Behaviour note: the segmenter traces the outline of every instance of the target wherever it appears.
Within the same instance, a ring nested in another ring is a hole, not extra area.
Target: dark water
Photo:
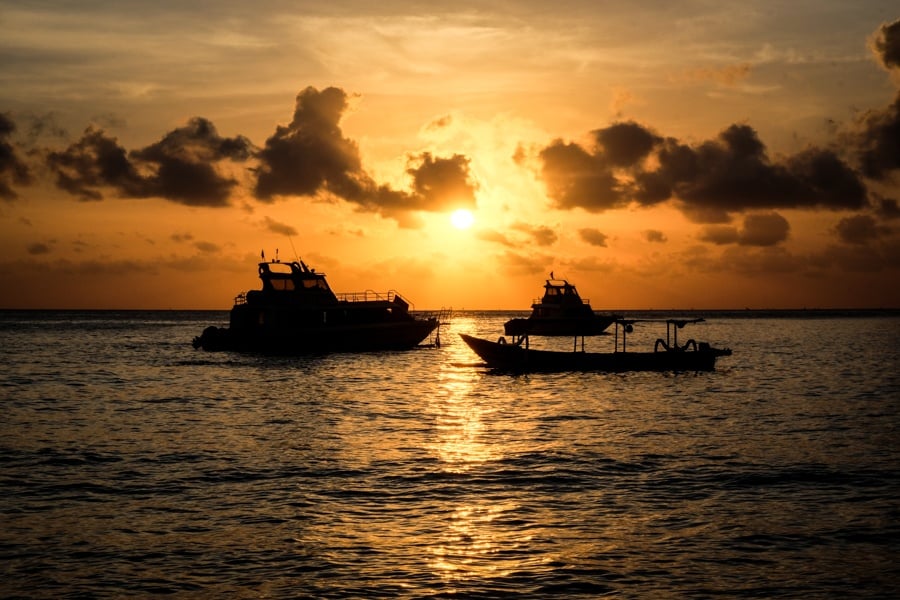
[[[0,409],[0,596],[45,598],[174,597],[187,598],[576,597],[655,598],[894,598],[900,594],[900,317],[829,315],[794,320],[744,314],[698,324],[688,335],[734,349],[713,374],[553,374],[515,377],[486,374],[454,332],[496,336],[508,314],[463,312],[442,330],[442,347],[399,353],[283,358],[197,352],[189,343],[205,326],[224,322],[222,313],[0,313]],[[634,350],[660,333],[638,331],[630,341]]]

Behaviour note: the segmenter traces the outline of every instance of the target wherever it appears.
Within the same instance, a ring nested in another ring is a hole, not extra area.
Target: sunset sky
[[[398,2],[342,1],[44,1],[3,3],[0,12],[0,308],[230,308],[236,293],[258,287],[258,257],[296,259],[326,273],[334,291],[398,290],[420,309],[528,309],[550,271],[573,282],[597,310],[664,308],[900,308],[900,9],[891,1],[515,1]],[[459,209],[471,211],[471,227],[455,225],[450,216]]]

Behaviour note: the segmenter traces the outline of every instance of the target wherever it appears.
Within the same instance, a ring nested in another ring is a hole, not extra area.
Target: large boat
[[[585,352],[583,336],[579,351],[577,337],[572,351],[536,349],[530,347],[528,335],[522,335],[508,344],[505,337],[501,337],[495,342],[460,333],[462,340],[492,369],[503,372],[574,371],[597,371],[614,372],[637,371],[713,371],[718,357],[731,355],[731,350],[714,348],[708,343],[690,339],[680,346],[677,339],[677,331],[688,324],[704,321],[701,319],[677,319],[657,320],[615,319],[615,347],[613,352],[599,353]],[[632,332],[634,324],[649,321],[665,322],[667,329],[666,339],[657,338],[652,351],[630,351],[627,347],[627,334]]]
[[[602,334],[616,319],[617,315],[603,315],[595,313],[589,302],[580,297],[575,286],[564,279],[555,279],[551,271],[550,278],[546,280],[543,297],[532,302],[532,314],[526,318],[515,318],[505,322],[504,329],[505,335],[518,336],[526,335],[557,336],[590,336]]]
[[[302,261],[286,263],[275,260],[270,262],[259,262],[258,269],[263,289],[239,293],[230,312],[230,323],[228,328],[209,326],[192,342],[196,349],[248,351],[278,353],[402,350],[414,348],[439,327],[442,315],[417,316],[410,313],[410,303],[395,291],[380,293],[370,291],[346,294],[335,294],[328,285],[325,275],[310,268]]]

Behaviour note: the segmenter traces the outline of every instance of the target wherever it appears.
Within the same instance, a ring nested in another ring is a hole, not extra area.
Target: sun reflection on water
[[[441,507],[441,529],[428,546],[431,557],[427,564],[432,572],[446,585],[454,586],[471,584],[483,580],[501,580],[529,569],[524,563],[536,559],[528,553],[533,528],[523,526],[522,508],[502,482],[494,466],[513,454],[499,425],[501,408],[484,388],[483,372],[471,366],[472,356],[463,343],[455,343],[445,349],[454,355],[443,364],[438,391],[431,400],[430,409],[434,414],[435,440],[430,449],[439,460],[442,472],[461,477],[457,481],[461,493],[458,500],[448,502]],[[483,494],[477,497],[465,493],[468,476],[489,480],[497,477],[497,494]],[[465,319],[454,319],[453,332],[473,330],[474,326]]]

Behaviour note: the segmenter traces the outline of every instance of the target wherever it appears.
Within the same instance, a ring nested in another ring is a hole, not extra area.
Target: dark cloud
[[[629,167],[638,163],[649,155],[651,151],[662,139],[650,130],[634,122],[633,121],[616,123],[607,128],[595,130],[593,134],[604,159],[606,163],[614,167]]]
[[[728,223],[731,214],[761,209],[798,208],[861,209],[867,204],[867,191],[859,175],[831,150],[811,148],[779,162],[772,161],[754,129],[747,125],[731,125],[715,139],[691,146],[672,138],[663,139],[636,123],[626,123],[595,132],[598,147],[590,151],[578,145],[557,140],[540,152],[546,187],[557,208],[565,209],[580,208],[596,212],[628,205],[633,201],[646,206],[676,198],[683,212],[694,221],[704,223]],[[656,159],[645,163],[644,159],[651,156]]]
[[[837,234],[841,241],[851,244],[865,244],[869,242],[891,233],[891,229],[878,223],[873,216],[860,214],[844,218],[839,221],[835,228]]]
[[[0,113],[0,200],[11,201],[17,199],[18,195],[12,185],[23,186],[31,184],[33,180],[30,170],[13,145],[9,140],[16,129],[15,123],[8,114]]]
[[[542,163],[542,175],[550,197],[557,208],[564,209],[582,208],[592,212],[600,212],[626,205],[629,199],[602,155],[593,154],[576,144],[557,140],[539,152]]]
[[[417,206],[423,210],[438,211],[451,208],[475,208],[475,186],[470,180],[469,159],[462,155],[457,154],[450,158],[434,158],[431,154],[426,152],[413,159],[418,165],[406,170],[413,178],[413,189],[418,199]]]
[[[141,197],[143,186],[143,179],[128,158],[126,150],[118,144],[117,139],[106,135],[104,131],[89,127],[79,140],[60,152],[50,152],[47,156],[47,163],[56,178],[56,186],[83,200],[99,200],[103,198],[101,188],[112,187],[121,195],[129,197]]]
[[[870,47],[881,65],[887,69],[900,68],[900,19],[890,23],[886,23],[881,26],[870,39]]]
[[[194,243],[194,247],[198,249],[201,253],[216,253],[220,251],[220,247],[214,243],[203,241],[198,241]]]
[[[362,209],[394,218],[402,225],[417,226],[418,221],[411,221],[410,211],[436,211],[454,207],[474,207],[474,184],[470,181],[469,160],[460,154],[449,158],[436,158],[427,153],[411,157],[407,173],[412,177],[413,193],[400,191],[374,181],[363,169],[357,144],[344,136],[338,123],[348,105],[345,91],[332,87],[320,91],[309,87],[298,94],[293,119],[288,126],[279,126],[257,155],[259,161],[255,194],[262,201],[270,201],[276,196],[314,196],[327,193],[356,204]]]
[[[582,240],[591,245],[601,247],[607,247],[607,242],[608,236],[605,234],[594,228],[584,228],[577,231]]]
[[[544,226],[532,226],[525,223],[516,223],[511,228],[525,233],[531,237],[533,242],[539,246],[549,246],[555,243],[558,238],[557,234],[550,227]]]
[[[790,226],[787,220],[777,213],[766,213],[762,214],[752,214],[745,216],[742,228],[716,225],[707,227],[700,235],[701,240],[720,245],[733,244],[762,247],[774,246],[788,238]]]
[[[647,230],[643,232],[644,237],[648,242],[655,243],[663,243],[667,242],[667,237],[662,231],[656,230]]]
[[[227,206],[231,190],[238,184],[235,180],[220,175],[214,164],[222,160],[244,161],[251,155],[251,143],[243,137],[221,138],[210,121],[202,118],[193,118],[186,126],[173,130],[156,143],[129,153],[115,139],[101,130],[89,127],[80,139],[61,152],[50,152],[47,157],[47,164],[55,174],[57,186],[84,200],[102,200],[104,188],[111,188],[119,196],[129,198],[159,197],[186,205],[216,207]]]
[[[900,169],[900,94],[892,105],[880,110],[872,110],[865,113],[861,116],[857,133],[850,137],[850,141],[857,149],[862,171],[866,176],[875,179],[883,179]]]
[[[47,254],[51,251],[51,247],[47,244],[39,242],[30,244],[27,248],[27,252],[32,255],[36,255]]]
[[[739,238],[739,233],[737,228],[732,226],[715,225],[705,227],[699,236],[700,240],[720,245],[733,244],[738,242]]]
[[[216,169],[214,164],[226,159],[237,162],[244,162],[251,156],[253,147],[249,140],[241,136],[226,138],[219,136],[213,124],[205,118],[195,117],[185,126],[171,131],[158,142],[142,149],[131,152],[130,156],[134,161],[151,170],[152,174],[144,179],[143,196],[157,196],[192,206],[226,206],[232,189],[238,184],[236,180],[222,176]]]
[[[890,198],[884,198],[878,197],[876,203],[876,210],[878,215],[885,220],[892,220],[900,218],[900,204],[896,199]]]
[[[297,230],[290,225],[278,222],[267,216],[264,220],[265,227],[270,231],[274,233],[289,236],[297,236]]]
[[[278,126],[274,134],[268,138],[258,156],[260,163],[258,168],[255,192],[259,199],[268,200],[277,195],[287,196],[291,195],[312,196],[327,186],[342,190],[349,190],[360,186],[359,180],[363,174],[357,145],[353,141],[343,137],[339,122],[347,106],[347,97],[342,89],[331,87],[319,91],[309,86],[298,94],[292,121],[288,126]]]
[[[782,216],[776,213],[768,213],[766,214],[749,214],[745,218],[738,242],[742,245],[755,246],[773,246],[788,239],[790,228],[789,222]]]

